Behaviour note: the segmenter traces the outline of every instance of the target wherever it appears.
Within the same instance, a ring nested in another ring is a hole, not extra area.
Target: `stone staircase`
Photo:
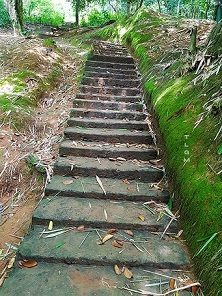
[[[38,266],[31,268],[20,268],[16,266],[6,283],[0,291],[0,295],[85,295],[127,295],[149,290],[144,295],[158,295],[169,289],[169,280],[173,278],[184,277],[183,269],[189,275],[190,261],[184,246],[175,236],[178,232],[176,220],[166,208],[169,200],[169,192],[165,189],[162,181],[165,177],[165,171],[162,165],[155,161],[158,157],[158,150],[154,142],[155,136],[149,128],[140,89],[140,78],[133,59],[122,46],[106,42],[99,42],[95,44],[93,55],[85,64],[85,73],[79,92],[74,100],[63,141],[60,147],[59,156],[54,166],[54,176],[46,188],[45,196],[34,213],[31,230],[22,243],[18,251],[17,260],[37,260]],[[132,279],[127,278],[127,271],[118,276],[114,271],[114,265],[127,268],[134,274]],[[49,221],[53,221],[53,231],[57,230],[55,237],[47,238]],[[191,295],[186,290],[179,295]],[[67,232],[59,234],[60,230]]]

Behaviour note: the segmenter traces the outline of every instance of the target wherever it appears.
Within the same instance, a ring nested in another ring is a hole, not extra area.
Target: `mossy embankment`
[[[221,146],[221,133],[218,133],[222,122],[221,97],[221,91],[222,71],[217,63],[212,59],[203,62],[208,65],[198,70],[201,60],[201,49],[206,41],[206,37],[213,25],[206,21],[200,22],[198,28],[198,35],[199,59],[194,63],[196,56],[192,58],[189,53],[190,37],[190,28],[198,23],[194,20],[180,20],[148,11],[138,11],[138,13],[129,19],[121,21],[113,25],[85,34],[81,39],[103,39],[113,41],[118,41],[127,46],[138,62],[144,86],[145,99],[153,111],[153,115],[158,119],[159,127],[163,140],[165,149],[164,153],[168,176],[172,190],[175,194],[174,199],[175,208],[180,210],[180,219],[181,227],[184,231],[184,238],[188,245],[197,276],[201,282],[205,295],[222,295],[222,213],[222,185],[221,178],[222,157],[219,150]],[[202,247],[213,234],[215,234],[210,243],[198,254]]]

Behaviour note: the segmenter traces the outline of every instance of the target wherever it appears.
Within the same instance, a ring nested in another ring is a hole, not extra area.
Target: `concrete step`
[[[144,105],[141,103],[132,103],[120,102],[116,102],[101,100],[96,100],[78,99],[74,99],[73,102],[73,107],[76,108],[94,109],[107,110],[112,110],[123,111],[127,110],[132,111],[136,111],[140,112],[144,110],[143,109]]]
[[[134,111],[130,111],[106,110],[87,109],[85,108],[74,108],[70,109],[70,116],[75,117],[85,117],[89,118],[89,117],[93,118],[93,117],[97,118],[112,119],[124,119],[140,121],[145,120],[147,116],[145,113],[141,112]]]
[[[107,63],[107,62],[111,63],[130,64],[134,64],[134,59],[130,56],[122,56],[114,55],[96,54],[92,54],[94,55],[90,57],[89,61],[94,61],[103,62]]]
[[[152,267],[159,268],[165,268],[186,269],[189,264],[189,259],[180,242],[175,240],[160,240],[160,238],[147,232],[141,231],[134,231],[134,240],[136,245],[140,246],[142,251],[140,251],[129,241],[130,237],[128,236],[124,243],[124,251],[119,253],[120,249],[112,246],[111,243],[114,239],[125,239],[120,235],[122,234],[126,237],[120,229],[114,236],[113,239],[108,241],[104,245],[99,245],[100,238],[95,230],[89,229],[81,232],[74,229],[69,232],[59,236],[48,239],[44,239],[44,235],[39,239],[40,234],[44,228],[43,226],[34,226],[30,233],[23,241],[18,252],[18,257],[21,259],[34,259],[41,262],[45,262],[75,264],[83,264],[100,266],[103,265],[114,266],[115,264],[122,265],[128,265],[132,267],[141,267],[148,268]],[[98,230],[101,236],[105,235],[107,229]],[[60,242],[64,242],[61,248],[55,248]],[[151,254],[148,254],[145,250],[146,249]],[[140,240],[144,243],[139,243]],[[81,242],[85,239],[84,243]]]
[[[108,178],[112,178],[125,179],[132,180],[137,179],[141,181],[150,182],[150,183],[155,182],[163,177],[163,169],[161,165],[157,167],[149,164],[149,162],[145,163],[142,163],[135,160],[134,161],[130,160],[126,161],[118,160],[111,160],[104,158],[75,157],[71,156],[65,157],[59,157],[54,165],[54,174],[58,175],[69,176],[85,176],[98,175],[102,177]]]
[[[153,144],[153,141],[152,134],[146,131],[119,130],[115,129],[111,129],[91,128],[86,128],[82,127],[78,126],[80,127],[67,127],[64,132],[66,139],[68,139],[78,141],[102,141],[110,143],[127,143],[132,144],[136,143],[141,144]]]
[[[142,99],[140,95],[132,96],[126,96],[105,94],[101,94],[97,93],[98,94],[93,94],[87,93],[89,94],[81,93],[81,92],[76,95],[76,99],[96,100],[98,100],[102,101],[102,100],[106,101],[108,100],[112,102],[117,102],[134,103],[141,103],[142,101]]]
[[[135,64],[133,62],[131,63],[117,63],[111,62],[99,61],[87,60],[85,66],[86,64],[86,67],[90,66],[91,67],[95,67],[108,68],[130,70],[135,70],[136,68]]]
[[[147,123],[144,121],[133,121],[135,120],[128,121],[123,119],[123,120],[112,119],[96,118],[88,118],[70,117],[67,122],[68,126],[79,126],[93,128],[97,128],[118,129],[137,130],[146,131],[147,129]]]
[[[97,67],[93,65],[89,66],[86,65],[84,71],[85,69],[85,73],[92,72],[96,72],[101,74],[103,73],[115,75],[125,75],[129,77],[127,78],[131,78],[131,76],[138,76],[138,73],[135,68],[133,71],[133,69],[129,70],[125,69],[115,69],[104,66],[106,65],[101,65],[104,67]]]
[[[76,227],[83,225],[87,228],[108,228],[131,230],[140,230],[156,232],[163,232],[171,218],[165,215],[160,219],[158,219],[158,213],[152,214],[144,207],[142,203],[127,202],[123,201],[117,202],[113,202],[108,200],[83,198],[74,198],[60,196],[58,197],[49,196],[48,198],[44,198],[39,206],[35,211],[33,215],[32,222],[35,225],[49,226],[49,221],[53,221],[54,227]],[[177,222],[173,221],[168,230],[168,233],[178,233]],[[144,221],[138,218],[141,214],[144,217]],[[105,209],[106,215],[103,213]]]
[[[61,143],[59,151],[60,156],[65,156],[69,155],[76,156],[90,157],[109,158],[113,158],[122,157],[128,160],[138,159],[144,161],[155,159],[157,156],[157,150],[153,146],[142,144],[110,143],[102,142],[98,142],[76,141],[66,140]]]
[[[140,96],[141,94],[140,89],[136,88],[132,88],[114,87],[100,87],[85,85],[81,85],[80,88],[80,92],[87,94],[94,94],[105,95],[123,96]]]
[[[10,272],[10,276],[5,283],[1,290],[2,295],[7,296],[25,296],[30,295],[53,296],[94,296],[126,296],[130,295],[128,290],[123,290],[127,287],[135,291],[143,290],[148,291],[147,295],[152,295],[152,293],[161,293],[161,291],[169,287],[169,278],[184,278],[184,273],[170,269],[156,269],[152,267],[144,267],[140,268],[136,267],[131,268],[127,263],[123,264],[130,269],[134,277],[132,280],[126,279],[124,275],[116,275],[112,266],[71,265],[63,263],[54,263],[38,262],[38,266],[35,268],[21,268],[16,264],[14,264],[13,271]],[[180,296],[189,296],[191,292],[185,291],[180,292]],[[154,284],[159,283],[162,285],[151,286],[147,287],[146,285]],[[189,277],[191,275],[186,272]],[[63,246],[58,249],[58,250],[63,248]],[[148,272],[143,271],[148,269]]]
[[[138,75],[136,72],[132,74],[129,73],[125,74],[109,73],[109,71],[102,71],[98,72],[94,71],[85,71],[85,76],[83,77],[89,77],[100,78],[104,78],[121,79],[138,79],[139,76]]]
[[[159,202],[168,202],[169,198],[169,193],[164,190],[155,189],[155,187],[150,188],[150,183],[141,182],[140,180],[131,180],[130,185],[126,184],[121,180],[117,179],[103,178],[98,175],[105,189],[106,193],[105,195],[103,191],[99,185],[96,179],[96,175],[91,177],[80,177],[76,179],[71,177],[66,177],[58,175],[54,175],[50,183],[46,187],[45,193],[48,197],[50,195],[85,198],[106,199],[115,200],[138,201],[142,201],[146,202],[152,200]],[[68,181],[70,184],[66,184]]]
[[[130,88],[136,88],[140,85],[140,81],[137,79],[121,79],[107,78],[99,77],[101,78],[91,77],[84,77],[81,84],[86,85],[98,87],[104,87],[108,86],[108,87],[112,86],[116,87],[125,88],[129,87]]]

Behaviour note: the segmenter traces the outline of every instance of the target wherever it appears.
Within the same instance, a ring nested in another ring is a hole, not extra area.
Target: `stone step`
[[[127,110],[132,111],[136,111],[140,112],[144,110],[143,109],[144,105],[141,103],[132,103],[120,102],[116,102],[101,100],[96,100],[78,99],[77,98],[73,100],[73,107],[76,108],[82,108],[106,110],[112,110],[123,111]]]
[[[87,66],[85,67],[91,66],[89,67],[94,67],[109,68],[118,69],[135,70],[136,68],[136,67],[134,63],[116,63],[112,62],[98,61],[87,60],[85,65]]]
[[[95,100],[102,100],[106,101],[108,100],[112,102],[117,102],[134,103],[142,103],[142,99],[140,95],[134,96],[125,96],[118,95],[102,94],[96,93],[98,94],[93,94],[87,93],[89,94],[81,93],[77,93],[76,98],[77,99]]]
[[[80,88],[80,92],[87,94],[92,94],[107,95],[123,96],[140,96],[141,94],[140,89],[136,88],[132,88],[114,87],[100,87],[85,85],[81,85]]]
[[[163,290],[169,288],[169,278],[184,278],[184,272],[174,271],[171,269],[162,269],[150,267],[149,268],[145,267],[140,268],[136,267],[131,268],[127,263],[123,264],[130,269],[134,277],[132,280],[126,279],[124,275],[116,275],[112,266],[100,266],[78,265],[73,265],[62,263],[54,263],[38,262],[38,266],[35,268],[21,268],[16,264],[14,264],[13,271],[10,272],[10,275],[1,289],[2,295],[7,296],[25,296],[30,295],[53,296],[68,296],[72,295],[77,296],[90,296],[94,295],[99,296],[126,296],[130,295],[126,288],[136,291],[142,290],[147,291],[147,295],[152,295],[152,293],[159,293]],[[180,291],[180,296],[189,296],[191,292],[185,291]],[[154,284],[160,283],[160,285],[146,287],[146,285]],[[57,249],[63,251],[63,246]],[[186,271],[186,275],[190,276],[192,275]]]
[[[130,160],[126,161],[122,160],[111,160],[104,158],[75,157],[71,156],[68,156],[66,157],[59,157],[54,165],[54,174],[58,175],[69,176],[85,176],[98,175],[105,178],[112,178],[125,179],[132,180],[137,179],[141,181],[150,182],[150,183],[155,182],[163,177],[163,170],[162,166],[156,167],[148,163],[142,163],[138,161],[134,160],[135,161]]]
[[[89,118],[89,117],[93,118],[93,117],[97,118],[112,119],[124,119],[140,121],[145,120],[147,116],[145,113],[141,112],[134,111],[130,111],[106,110],[87,109],[85,108],[74,108],[70,109],[70,116],[75,117],[85,117]]]
[[[76,141],[66,140],[61,143],[59,151],[60,156],[65,156],[69,155],[76,156],[93,157],[106,158],[113,158],[122,157],[128,160],[131,159],[131,160],[136,159],[145,161],[157,158],[157,150],[153,146],[142,144],[130,144],[122,143],[124,144],[118,143],[94,142],[80,141]]]
[[[150,188],[150,183],[141,182],[140,180],[131,180],[130,185],[126,184],[121,180],[117,179],[103,178],[98,176],[100,179],[107,194],[105,194],[98,183],[96,179],[96,175],[91,177],[80,177],[76,179],[71,177],[66,177],[58,175],[54,175],[50,183],[46,187],[45,193],[47,196],[51,195],[72,197],[102,199],[118,200],[135,201],[142,201],[146,202],[152,200],[159,202],[164,202],[168,203],[169,197],[168,191],[156,189],[155,187]],[[70,183],[68,185],[65,183]]]
[[[35,211],[33,215],[32,222],[35,225],[39,225],[48,226],[50,221],[53,221],[54,227],[76,227],[83,225],[87,228],[110,228],[126,230],[140,230],[156,232],[163,232],[171,218],[165,215],[160,219],[158,219],[158,213],[153,214],[144,207],[142,203],[127,202],[123,201],[117,202],[113,202],[108,200],[83,198],[73,198],[60,196],[58,197],[49,196],[48,198],[44,198],[37,209]],[[176,221],[173,221],[168,230],[168,233],[173,233],[177,234],[178,230]],[[144,218],[144,221],[138,218],[141,214]]]
[[[85,71],[85,75],[84,77],[104,78],[121,79],[138,79],[139,76],[138,75],[136,72],[132,74],[129,73],[125,74],[109,73],[109,71],[102,71],[98,72],[94,71]]]
[[[93,53],[94,54],[99,55],[103,54],[101,55],[110,56],[116,56],[131,57],[127,51],[128,50],[126,50],[119,48],[102,48],[95,50],[94,48]]]
[[[152,144],[153,142],[152,134],[146,131],[119,130],[115,129],[111,129],[91,128],[86,128],[82,127],[78,126],[80,127],[67,127],[64,132],[66,139],[68,139],[78,141],[102,141],[110,143],[127,143],[132,144],[136,143],[141,144]]]
[[[140,82],[139,80],[127,79],[121,79],[107,78],[99,77],[101,78],[91,77],[84,77],[81,84],[86,85],[98,87],[114,86],[115,87],[125,88],[129,87],[132,88],[136,88],[139,86]]]
[[[126,75],[129,79],[132,76],[138,76],[138,72],[135,70],[120,69],[116,69],[105,67],[105,65],[103,65],[103,67],[89,66],[86,65],[84,71],[85,69],[85,73],[92,72],[96,72],[101,74],[104,73],[116,75]]]
[[[67,121],[68,126],[79,126],[93,128],[101,128],[116,129],[120,129],[137,130],[146,131],[147,129],[147,123],[144,121],[133,121],[135,120],[128,121],[123,119],[123,120],[112,119],[96,118],[88,118],[70,117]]]
[[[44,235],[39,239],[40,233],[44,230],[44,226],[34,226],[30,233],[23,241],[18,251],[18,255],[19,259],[34,259],[41,262],[44,262],[91,265],[102,266],[106,265],[113,266],[116,264],[121,265],[128,265],[132,267],[143,267],[147,269],[151,267],[158,268],[165,268],[186,269],[189,264],[189,258],[180,242],[172,239],[166,240],[161,240],[159,237],[149,233],[149,231],[134,231],[134,245],[131,243],[129,235],[123,243],[124,247],[124,251],[120,253],[120,249],[111,245],[111,242],[115,239],[123,239],[124,232],[120,230],[114,235],[112,239],[101,245],[97,244],[101,241],[97,232],[93,229],[86,230],[82,232],[74,229],[57,237],[53,237],[49,239],[44,238]],[[102,230],[97,230],[102,237],[106,234],[106,229],[100,229]],[[55,247],[62,242],[65,242],[60,249]],[[135,246],[135,244],[140,248],[140,252]],[[139,243],[140,240],[144,243]]]
[[[130,56],[123,56],[113,55],[97,54],[93,54],[88,61],[95,61],[109,63],[127,64],[134,64],[134,59]]]

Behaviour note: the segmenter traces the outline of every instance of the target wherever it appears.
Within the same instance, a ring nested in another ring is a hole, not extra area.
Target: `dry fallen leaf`
[[[107,231],[107,235],[108,234],[116,233],[117,231],[117,229],[110,229]]]
[[[85,229],[84,225],[81,225],[77,227],[77,230],[80,231],[84,231]]]
[[[50,221],[49,223],[48,230],[52,230],[53,228],[53,221]]]
[[[112,234],[108,234],[106,235],[102,238],[102,242],[103,244],[107,241],[113,237],[113,235]]]
[[[96,179],[99,185],[103,191],[106,196],[106,192],[102,183],[102,182],[98,176],[96,174]]]
[[[8,264],[8,269],[11,269],[12,268],[15,261],[15,257],[11,258]]]
[[[132,237],[134,237],[134,235],[132,231],[130,230],[124,230],[124,232]]]
[[[123,242],[117,240],[113,240],[115,241],[112,241],[111,245],[112,243],[112,246],[119,248],[122,248],[123,246]]]
[[[158,160],[149,160],[150,163],[154,165],[158,165],[158,164],[160,161],[160,159],[156,159]]]
[[[197,286],[193,286],[186,289],[187,291],[192,292],[193,295],[197,295],[196,294],[200,287],[199,285],[195,285]],[[193,281],[192,280],[188,280],[182,284],[185,286],[193,284]]]
[[[145,220],[145,219],[143,215],[139,215],[138,218],[144,222]]]
[[[126,161],[126,159],[121,157],[117,157],[117,160],[120,161]]]
[[[128,186],[127,189],[130,191],[135,191],[132,187]]]
[[[171,280],[170,278],[169,285],[171,289],[175,289],[176,287],[176,279],[172,278]]]
[[[62,182],[64,183],[62,184],[69,185],[73,183],[73,180],[66,180]]]
[[[129,279],[133,278],[133,274],[128,268],[124,267],[124,272],[123,272],[125,277]]]
[[[31,268],[37,266],[37,264],[38,264],[36,260],[32,259],[28,260],[25,260],[21,261],[22,266],[29,268]]]
[[[122,181],[122,182],[129,185],[131,183],[127,180],[129,179],[125,179],[123,180]]]
[[[78,179],[80,177],[78,176],[73,176],[74,179]]]
[[[121,275],[122,273],[122,272],[116,264],[114,267],[114,270],[117,275]]]

